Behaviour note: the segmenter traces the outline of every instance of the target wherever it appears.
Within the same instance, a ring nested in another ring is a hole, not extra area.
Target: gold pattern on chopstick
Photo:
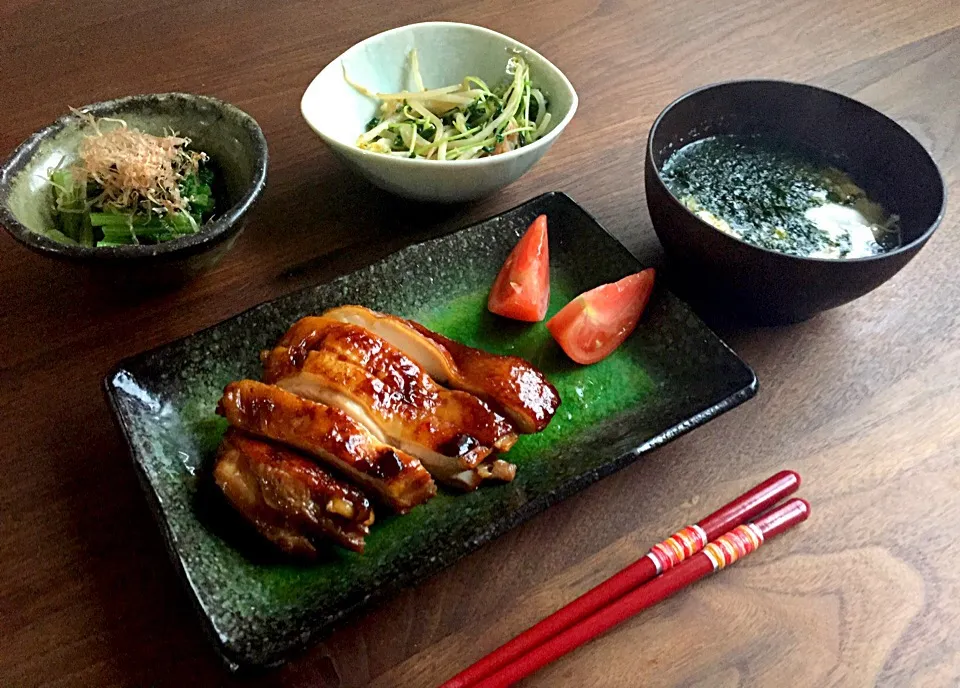
[[[734,563],[743,557],[757,549],[764,542],[763,533],[755,524],[751,523],[738,526],[732,530],[706,545],[703,550],[712,563],[715,572]]]
[[[701,526],[695,524],[684,528],[665,540],[653,546],[646,556],[654,563],[658,575],[664,571],[673,567],[701,550],[707,543],[707,535]]]

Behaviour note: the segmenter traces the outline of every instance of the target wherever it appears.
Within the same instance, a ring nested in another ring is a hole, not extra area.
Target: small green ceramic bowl
[[[215,264],[230,249],[242,229],[246,214],[262,194],[266,181],[268,155],[265,137],[254,119],[236,107],[211,97],[181,93],[130,96],[83,107],[80,111],[98,117],[120,118],[132,127],[158,135],[170,129],[192,140],[192,148],[209,154],[218,180],[213,192],[218,196],[214,218],[204,224],[199,233],[159,244],[99,248],[67,244],[53,238],[49,231],[55,228],[52,187],[47,172],[59,164],[69,165],[76,159],[79,142],[88,131],[88,125],[76,114],[65,115],[37,132],[20,145],[0,169],[0,222],[17,241],[34,251],[76,266],[83,277],[111,284],[139,287],[169,286],[182,283]]]

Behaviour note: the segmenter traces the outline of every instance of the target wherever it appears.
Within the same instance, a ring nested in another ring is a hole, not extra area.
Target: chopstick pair
[[[751,520],[797,490],[801,477],[794,471],[781,471],[692,526],[686,527],[652,548],[645,556],[498,648],[443,684],[440,688],[489,688],[509,686],[627,619],[707,575],[728,566],[756,549],[766,540],[805,520],[809,514],[809,504],[801,499],[793,499],[755,520]]]

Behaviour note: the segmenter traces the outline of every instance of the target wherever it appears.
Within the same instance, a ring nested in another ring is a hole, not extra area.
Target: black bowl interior
[[[758,80],[725,83],[705,87],[686,95],[667,108],[656,121],[651,132],[649,154],[657,173],[672,153],[690,142],[716,135],[762,135],[787,144],[807,146],[817,151],[831,164],[846,172],[876,201],[901,218],[903,248],[933,231],[942,213],[945,200],[944,185],[938,169],[928,153],[905,129],[883,114],[853,99],[817,87],[787,82]]]

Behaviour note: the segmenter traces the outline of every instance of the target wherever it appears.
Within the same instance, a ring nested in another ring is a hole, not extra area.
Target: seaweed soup
[[[693,213],[719,230],[759,247],[801,257],[848,259],[875,255],[901,246],[899,218],[868,197],[849,175],[826,162],[824,156],[811,149],[783,144],[769,137],[723,135],[701,139],[678,149],[663,165],[661,175],[670,192]]]

